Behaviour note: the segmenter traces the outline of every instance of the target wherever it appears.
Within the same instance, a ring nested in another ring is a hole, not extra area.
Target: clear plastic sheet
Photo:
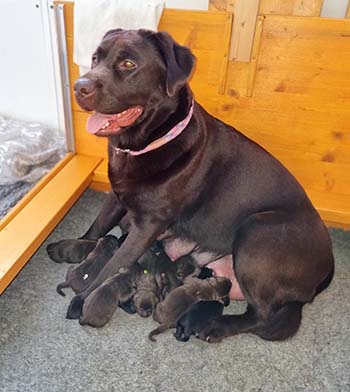
[[[44,176],[59,160],[63,158],[66,152],[66,147],[65,138],[61,136],[55,131],[38,123],[32,122],[26,122],[0,116],[0,185],[10,185],[19,182],[34,183]]]

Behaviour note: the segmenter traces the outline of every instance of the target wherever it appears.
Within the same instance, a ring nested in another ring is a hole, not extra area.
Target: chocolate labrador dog
[[[173,261],[189,253],[199,267],[215,262],[215,267],[230,272],[234,290],[229,293],[231,298],[244,298],[248,303],[246,313],[239,315],[224,315],[210,322],[199,337],[213,343],[235,334],[249,332],[269,340],[283,340],[295,334],[300,326],[303,305],[313,300],[332,280],[334,265],[331,242],[326,228],[301,186],[282,164],[261,147],[235,129],[210,115],[195,101],[188,84],[196,60],[189,49],[176,43],[168,33],[142,30],[132,31],[117,29],[108,32],[93,55],[91,70],[75,82],[74,88],[76,99],[82,109],[95,112],[88,119],[87,130],[99,137],[107,137],[109,159],[108,172],[112,189],[96,220],[81,240],[96,240],[105,235],[127,215],[130,225],[127,239],[99,273],[97,277],[79,296],[77,303],[82,304],[89,295],[107,279],[117,273],[121,267],[131,266],[157,238],[162,239],[167,253]],[[50,256],[60,262],[65,245],[65,240],[48,248]],[[73,247],[69,241],[71,253],[81,249],[77,239]],[[71,261],[76,259],[66,254]]]

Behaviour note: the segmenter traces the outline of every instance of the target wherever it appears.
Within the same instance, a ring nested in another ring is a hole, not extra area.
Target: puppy
[[[97,241],[93,250],[91,251],[83,262],[76,266],[68,269],[65,282],[60,283],[55,290],[61,295],[65,297],[65,293],[61,289],[70,287],[74,292],[76,294],[80,293],[94,281],[102,269],[113,255],[118,247],[118,240],[115,236],[107,235]]]
[[[134,302],[137,313],[142,317],[149,317],[153,312],[155,305],[162,301],[167,294],[182,283],[177,276],[176,265],[171,261],[162,248],[158,244],[154,244],[138,261],[144,270],[137,284],[137,290],[134,297]]]
[[[161,324],[159,327],[150,332],[149,337],[151,341],[155,341],[154,335],[161,333],[170,328],[176,326],[177,320],[189,310],[191,306],[200,301],[205,301],[216,300],[227,303],[228,299],[228,295],[231,288],[231,282],[229,279],[222,277],[213,277],[203,280],[193,277],[187,277],[185,280],[183,285],[175,289],[166,297],[164,301],[156,306],[153,316],[154,320]]]
[[[160,285],[155,275],[146,269],[144,269],[141,275],[140,279],[137,284],[137,288],[136,292],[134,296],[134,303],[136,311],[141,317],[149,317],[153,312],[155,305],[160,302],[163,298],[162,292],[164,291],[166,283],[160,277]]]
[[[183,282],[185,278],[190,275],[198,275],[200,272],[200,268],[196,267],[193,260],[191,256],[182,256],[175,262],[176,268],[176,276]]]
[[[176,331],[174,335],[177,340],[185,342],[189,340],[191,335],[197,335],[203,328],[207,327],[208,323],[212,320],[222,315],[224,306],[221,302],[215,301],[202,301],[193,305],[188,312],[183,315],[176,323]]]
[[[109,278],[101,285],[92,292],[84,302],[82,310],[82,315],[79,321],[81,325],[89,325],[93,327],[102,327],[108,322],[116,310],[119,304],[128,302],[136,292],[136,284],[140,277],[142,270],[139,264],[136,263],[128,269]]]

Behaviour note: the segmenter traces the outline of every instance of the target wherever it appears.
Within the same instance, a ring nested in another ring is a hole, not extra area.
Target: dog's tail
[[[57,285],[56,289],[57,293],[61,295],[62,296],[66,296],[66,294],[61,290],[64,288],[69,288],[70,286],[69,282],[68,281],[64,281],[66,282],[63,282]]]
[[[153,330],[149,333],[149,339],[154,342],[156,342],[156,338],[155,340],[154,336],[162,333],[169,329],[171,327],[167,324],[161,324],[160,326]]]

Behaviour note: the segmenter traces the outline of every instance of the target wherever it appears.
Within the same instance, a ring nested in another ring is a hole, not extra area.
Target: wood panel
[[[236,0],[210,0],[209,5],[209,10],[214,11],[220,11],[233,12],[233,10],[234,4]]]
[[[278,15],[301,16],[320,16],[321,11],[323,3],[323,0],[260,0],[260,6],[259,13],[266,15],[273,14]]]
[[[267,16],[264,21],[252,98],[244,97],[244,84],[240,83],[240,77],[248,79],[249,65],[230,63],[227,92],[231,99],[225,102],[218,103],[214,114],[232,124],[269,150],[287,166],[303,185],[311,196],[317,194],[314,199],[316,206],[323,211],[323,216],[330,222],[332,213],[336,219],[349,223],[350,208],[350,69],[345,65],[350,63],[350,21],[329,19]]]
[[[91,182],[93,171],[100,162],[100,158],[95,158],[83,156],[75,156],[65,165],[63,169],[59,172],[33,197],[28,205],[24,208],[4,227],[0,233],[0,294],[1,294],[52,230]]]
[[[272,14],[277,15],[300,16],[320,16],[321,11],[323,3],[323,0],[260,0],[259,14],[268,15]],[[210,0],[209,7],[210,10],[233,12],[235,0]]]

